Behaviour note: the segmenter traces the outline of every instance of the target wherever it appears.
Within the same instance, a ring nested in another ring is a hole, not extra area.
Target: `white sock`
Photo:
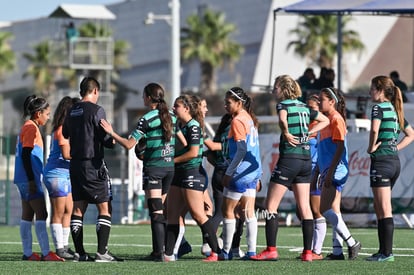
[[[69,238],[71,234],[70,229],[70,227],[63,227],[63,246],[65,247],[69,245]]]
[[[57,249],[62,249],[64,248],[63,239],[63,231],[62,224],[51,224],[51,233],[56,250]]]
[[[338,233],[336,229],[336,226],[333,226],[332,229],[333,230],[332,234],[333,250],[333,254],[335,255],[339,255],[343,253],[343,240],[341,236]]]
[[[173,255],[177,255],[178,254],[178,250],[181,244],[181,242],[185,232],[185,226],[179,226],[179,234],[178,234],[176,242],[174,247],[173,254]]]
[[[336,230],[343,240],[345,240],[348,246],[352,246],[356,243],[355,239],[351,236],[350,232],[345,223],[343,220],[342,216],[340,213],[336,213],[331,209],[329,209],[323,214],[326,218],[332,225],[336,225]]]
[[[326,221],[325,218],[321,217],[322,218],[315,219],[314,222],[313,241],[313,251],[317,254],[321,254],[324,240],[326,235],[327,227]]]
[[[229,253],[231,249],[233,237],[235,232],[236,223],[236,219],[228,219],[224,218],[223,221],[223,231],[222,235],[223,241],[223,250],[227,253]]]
[[[49,253],[50,250],[48,236],[46,225],[46,221],[44,220],[36,220],[35,223],[35,227],[36,233],[40,248],[41,248],[42,255],[45,256]]]
[[[254,215],[252,218],[246,218],[246,238],[247,242],[248,252],[256,253],[257,239],[257,234],[258,230],[257,219]]]
[[[23,254],[28,257],[32,255],[32,233],[31,229],[32,223],[31,221],[21,220],[20,223],[20,233],[22,244],[23,250]]]

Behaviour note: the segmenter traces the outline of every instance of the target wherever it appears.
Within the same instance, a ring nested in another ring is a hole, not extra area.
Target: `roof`
[[[83,19],[95,19],[108,20],[112,20],[116,19],[116,15],[114,14],[108,9],[103,5],[92,5],[70,4],[63,4],[59,6],[58,5],[57,9],[52,12],[48,17],[60,18]]]
[[[345,1],[341,0],[305,0],[300,2],[277,9],[276,11],[283,11],[289,13],[314,14],[341,13],[356,13],[360,12],[369,13],[383,13],[406,14],[414,14],[414,0],[392,0],[394,1],[386,0],[349,0]]]

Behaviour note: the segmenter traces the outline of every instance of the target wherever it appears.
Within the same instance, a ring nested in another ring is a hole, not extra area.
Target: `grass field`
[[[368,262],[363,259],[376,251],[378,246],[377,241],[377,231],[373,228],[351,228],[351,232],[362,244],[362,250],[358,259],[354,261],[325,261],[303,262],[296,259],[302,249],[301,229],[297,227],[280,227],[278,237],[279,261],[273,262],[258,262],[234,260],[224,262],[204,263],[200,254],[201,236],[199,228],[195,226],[188,226],[185,236],[193,246],[193,252],[185,256],[176,262],[164,263],[149,262],[141,259],[151,251],[151,234],[149,225],[113,225],[112,229],[109,247],[113,254],[125,258],[125,262],[116,263],[72,262],[31,262],[21,261],[22,251],[18,227],[0,226],[0,274],[93,274],[97,275],[106,274],[243,274],[380,274],[414,274],[414,231],[410,229],[396,229],[394,237],[394,248],[395,262],[384,263]],[[96,251],[96,238],[94,225],[89,225],[84,228],[86,250],[92,254]],[[258,252],[265,247],[264,227],[259,227],[258,240]],[[330,251],[331,236],[329,227],[328,234],[325,240],[324,255]],[[34,251],[39,252],[39,247],[37,242],[34,246]],[[32,238],[36,240],[35,233]],[[243,244],[241,248],[247,248]],[[242,240],[242,244],[246,241]]]

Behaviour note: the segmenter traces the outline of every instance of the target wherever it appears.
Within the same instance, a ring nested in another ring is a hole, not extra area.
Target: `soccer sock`
[[[241,219],[237,218],[236,220],[234,236],[233,237],[232,244],[232,248],[239,248],[240,246],[241,236],[242,238],[243,233],[243,229],[244,223]]]
[[[353,238],[348,229],[342,218],[342,215],[339,213],[335,213],[331,208],[323,213],[323,216],[333,225],[331,226],[336,226],[336,230],[343,240],[345,240],[348,246],[351,247],[356,243],[355,239]]]
[[[203,245],[207,243],[207,241],[205,237],[203,235],[202,238],[202,243]],[[212,218],[212,216],[211,215],[207,215],[208,219],[211,220]],[[214,227],[213,222],[212,224],[213,229]]]
[[[84,255],[86,253],[84,249],[83,242],[83,218],[79,216],[72,215],[71,217],[71,221],[70,225],[71,229],[71,233],[75,248],[76,252],[80,255]]]
[[[187,241],[184,236],[185,232],[185,226],[179,226],[178,232],[177,236],[175,236],[176,239],[173,251],[173,254],[176,255],[178,254],[178,251],[181,244],[187,242]],[[168,253],[167,255],[169,255]]]
[[[265,219],[266,219],[265,224],[265,231],[267,247],[276,247],[276,241],[278,230],[278,214],[276,213],[267,213]]]
[[[326,235],[327,228],[326,219],[322,217],[321,218],[315,219],[314,222],[313,241],[313,252],[317,254],[321,254],[324,240]]]
[[[111,226],[111,216],[99,215],[97,221],[96,226],[96,230],[98,242],[98,250],[97,248],[98,253],[103,254],[107,252],[108,248],[108,244]]]
[[[46,225],[46,221],[44,220],[36,220],[35,223],[35,229],[37,237],[41,251],[42,255],[45,256],[49,253],[50,249],[49,243],[47,230]]]
[[[339,255],[343,253],[343,240],[341,236],[338,233],[336,229],[336,226],[332,226],[332,230],[333,230],[332,234],[333,252],[331,252],[335,255]]]
[[[63,231],[62,224],[51,224],[51,233],[54,244],[56,249],[62,249],[64,248],[63,239]]]
[[[21,220],[20,223],[20,234],[22,242],[23,252],[24,255],[28,257],[32,255],[32,233],[31,229],[32,223],[31,221]]]
[[[174,250],[174,247],[177,242],[177,238],[179,234],[180,228],[179,224],[167,224],[166,231],[166,240],[165,253],[167,256],[171,256],[174,254],[176,254]],[[178,252],[178,247],[177,250]]]
[[[385,239],[384,234],[384,219],[380,219],[378,220],[377,229],[378,236],[379,248],[379,253],[383,253],[383,240]]]
[[[64,227],[62,228],[63,236],[63,243],[64,247],[68,247],[69,243],[70,229],[70,227]]]
[[[313,229],[313,220],[309,219],[302,221],[302,228],[303,240],[303,244],[304,250],[311,250],[312,245]]]
[[[382,253],[386,256],[388,256],[393,253],[392,252],[393,239],[394,225],[393,218],[391,217],[387,218],[384,218],[383,221],[384,230],[383,243],[383,251]]]
[[[218,243],[216,233],[213,228],[213,225],[210,219],[208,219],[205,223],[200,226],[203,236],[204,237],[206,238],[207,242],[212,250],[214,252],[218,254],[219,252],[220,254],[220,248],[219,250]]]
[[[247,247],[247,251],[250,252],[256,252],[257,240],[257,235],[258,229],[257,218],[254,216],[250,218],[246,218],[246,233]],[[243,226],[243,222],[240,222],[242,226]]]
[[[154,212],[151,216],[151,226],[152,234],[153,248],[153,252],[160,255],[163,253],[165,240],[165,219],[163,214],[155,213]]]
[[[223,230],[222,234],[223,244],[223,249],[227,254],[231,250],[232,242],[236,227],[236,219],[228,219],[224,218],[223,221]]]

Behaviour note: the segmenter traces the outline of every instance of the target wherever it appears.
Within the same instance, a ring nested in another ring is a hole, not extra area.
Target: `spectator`
[[[407,102],[407,98],[405,94],[405,93],[408,89],[406,83],[401,80],[400,80],[398,71],[397,73],[395,70],[390,73],[390,77],[394,83],[394,85],[398,87],[401,91],[402,92],[403,102]]]

